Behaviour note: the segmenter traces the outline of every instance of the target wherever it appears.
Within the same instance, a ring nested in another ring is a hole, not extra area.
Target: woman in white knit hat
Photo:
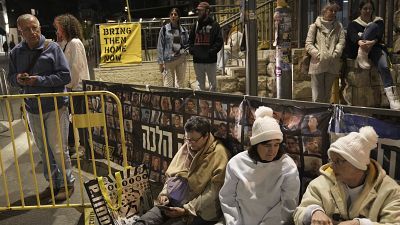
[[[376,148],[378,137],[376,133],[372,127],[363,127],[357,132],[353,132],[345,136],[340,138],[329,147],[328,154],[331,162],[321,167],[320,170],[321,175],[312,181],[309,185],[303,197],[301,204],[296,210],[294,216],[296,225],[311,225],[315,224],[324,225],[340,224],[341,225],[370,225],[385,224],[400,225],[400,187],[393,179],[389,177],[378,163],[374,160],[370,158],[370,151]]]
[[[298,199],[300,187],[299,174],[295,163],[288,155],[284,154],[281,145],[283,137],[279,124],[272,116],[273,112],[271,108],[261,106],[255,111],[256,119],[252,128],[252,135],[250,139],[251,145],[250,150],[239,153],[230,160],[227,166],[224,184],[220,191],[220,197],[221,207],[224,214],[225,221],[227,225],[257,225],[255,224],[276,225],[291,221],[291,217],[294,210],[298,204]]]

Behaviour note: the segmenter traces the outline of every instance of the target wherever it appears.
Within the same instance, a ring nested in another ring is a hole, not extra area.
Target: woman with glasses
[[[321,14],[314,23],[310,25],[307,36],[305,46],[306,50],[311,57],[308,74],[311,75],[312,99],[315,102],[320,102],[329,103],[331,96],[332,86],[335,80],[339,77],[341,66],[341,57],[345,42],[345,33],[342,24],[336,20],[336,13],[340,8],[338,4],[334,3],[329,3],[323,7]]]
[[[371,63],[376,66],[380,75],[384,88],[386,94],[390,104],[390,108],[400,110],[400,97],[397,88],[394,84],[389,67],[390,63],[388,60],[388,52],[383,42],[383,36],[385,31],[383,18],[374,15],[375,9],[373,1],[368,0],[364,0],[359,3],[360,16],[351,22],[348,26],[347,30],[345,54],[347,58],[355,59],[361,69],[370,69]]]
[[[157,49],[158,53],[158,61],[159,67],[163,77],[163,82],[164,86],[168,87],[185,88],[186,61],[186,56],[187,54],[185,50],[188,46],[188,42],[189,34],[187,30],[180,23],[180,12],[178,8],[173,8],[170,12],[169,16],[170,22],[164,25],[161,29],[159,33]]]
[[[321,175],[310,182],[299,206],[294,213],[295,225],[330,225],[334,224],[347,225],[362,225],[379,224],[394,225],[399,223],[400,219],[400,186],[391,178],[386,173],[380,165],[374,160],[370,158],[370,152],[377,147],[378,136],[372,127],[363,127],[357,132],[352,132],[346,136],[339,138],[332,144],[328,150],[328,154],[330,162],[320,167],[319,171]]]
[[[185,134],[184,138],[185,142],[173,158],[166,172],[166,181],[163,188],[158,197],[157,205],[150,210],[134,223],[136,225],[159,225],[163,224],[174,225],[202,225],[215,224],[220,218],[222,214],[218,198],[218,194],[224,180],[226,165],[228,161],[228,150],[210,133],[211,127],[208,119],[198,116],[194,116],[187,120],[184,126]],[[180,191],[173,191],[178,189]]]
[[[300,188],[299,176],[296,164],[288,155],[284,154],[281,144],[283,137],[279,124],[273,117],[273,112],[271,108],[262,106],[255,111],[256,119],[252,128],[252,135],[250,138],[251,146],[248,151],[244,151],[239,153],[230,160],[227,166],[225,180],[224,184],[220,192],[220,201],[226,224],[233,225],[247,225],[264,224],[271,225],[286,224],[292,220],[292,214],[298,204],[298,200]]]

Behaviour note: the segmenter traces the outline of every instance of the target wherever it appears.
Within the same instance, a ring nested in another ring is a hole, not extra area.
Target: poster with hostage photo
[[[172,114],[172,116],[173,128],[178,129],[183,129],[183,116],[178,114]]]
[[[172,107],[171,108],[171,104],[170,97],[166,96],[162,96],[161,99],[161,110],[166,111],[170,111]]]
[[[185,112],[188,114],[196,115],[197,113],[197,99],[189,98],[188,97],[185,101]]]
[[[227,118],[227,104],[220,101],[214,101],[214,119],[221,120],[226,120]]]
[[[154,125],[159,125],[160,118],[161,112],[157,110],[152,110],[151,117],[151,121],[150,123]]]
[[[286,135],[283,144],[284,142],[284,148],[285,146],[286,153],[293,154],[300,154],[300,146],[299,137],[297,136]]]
[[[213,123],[213,127],[214,133],[213,133],[215,137],[222,138],[226,139],[228,136],[229,129],[228,124],[226,121],[220,121],[214,120]]]
[[[301,127],[301,131],[302,135],[307,136],[321,136],[322,134],[322,133],[318,126],[319,126],[319,116],[314,114],[310,114],[312,115],[308,115],[304,116]]]
[[[322,153],[322,137],[304,136],[302,137],[303,147],[303,154],[306,155],[311,155],[321,157]]]
[[[210,118],[212,114],[212,112],[211,101],[200,99],[199,102],[199,113],[198,115],[203,117],[207,117]]]
[[[149,93],[142,93],[141,102],[141,106],[143,107],[150,108],[151,106],[151,94]]]
[[[129,104],[130,106],[131,102],[131,91],[125,91],[121,94],[123,94],[122,97],[123,95],[122,99],[123,97],[123,103],[125,104]]]
[[[160,125],[161,127],[165,128],[169,128],[170,126],[171,114],[169,113],[164,112],[161,114]]]
[[[173,102],[173,107],[174,112],[182,112],[184,108],[183,99],[181,98],[175,98]]]
[[[140,104],[140,93],[134,92],[132,92],[131,97],[131,105],[134,106],[139,106]]]
[[[155,95],[154,93],[151,97],[151,104],[154,110],[155,109],[160,109],[160,100],[161,96],[159,95]]]

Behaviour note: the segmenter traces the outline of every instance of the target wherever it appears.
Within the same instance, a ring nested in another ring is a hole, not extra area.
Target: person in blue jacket
[[[8,79],[13,86],[20,87],[24,94],[57,93],[65,92],[65,85],[71,81],[70,73],[68,63],[59,45],[54,42],[46,40],[41,33],[39,20],[34,16],[29,14],[25,14],[18,17],[17,22],[18,29],[24,40],[12,49],[10,56]],[[52,179],[53,187],[49,187],[41,193],[40,198],[50,198],[51,188],[53,188],[56,201],[62,201],[67,199],[74,191],[74,182],[75,178],[72,174],[71,163],[67,147],[69,121],[68,114],[68,96],[57,97],[57,105],[55,105],[53,98],[41,98],[41,104],[39,105],[37,100],[33,98],[24,99],[27,111],[28,122],[38,148],[41,153],[42,160],[44,167],[44,173],[46,180]],[[57,129],[56,116],[57,111],[56,106],[58,107],[58,111],[60,130]],[[42,115],[45,134],[43,134],[41,127],[41,117]],[[62,160],[64,161],[65,167],[65,174],[61,171]],[[49,165],[47,162],[45,153],[46,146],[48,151]],[[62,143],[59,143],[59,135],[61,135]],[[67,184],[64,183],[64,174],[66,177]],[[50,169],[51,178],[49,175]]]
[[[168,87],[185,88],[186,63],[186,58],[187,54],[185,50],[188,46],[188,42],[189,34],[187,30],[180,23],[180,12],[178,8],[173,8],[170,12],[169,16],[170,22],[166,24],[161,28],[158,39],[157,52],[158,50],[158,62],[160,71],[163,75],[163,85]]]

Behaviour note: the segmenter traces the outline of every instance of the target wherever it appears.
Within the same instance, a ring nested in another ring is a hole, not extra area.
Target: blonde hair
[[[339,5],[335,2],[331,2],[327,3],[322,9],[321,12],[321,16],[323,16],[328,9],[336,9],[336,12],[340,10],[341,9]]]

